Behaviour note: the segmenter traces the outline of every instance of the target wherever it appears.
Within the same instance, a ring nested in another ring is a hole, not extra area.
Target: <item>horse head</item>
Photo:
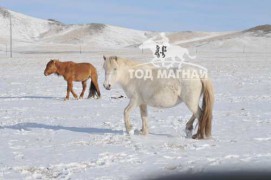
[[[46,68],[44,71],[44,75],[47,76],[57,72],[56,62],[59,60],[51,59],[53,60],[51,60],[47,63]]]
[[[104,85],[105,89],[110,90],[115,83],[117,82],[118,78],[118,72],[119,68],[118,63],[118,58],[117,56],[113,56],[107,57],[103,56],[104,62],[103,69],[104,67],[105,73],[105,80],[103,84],[103,87]]]

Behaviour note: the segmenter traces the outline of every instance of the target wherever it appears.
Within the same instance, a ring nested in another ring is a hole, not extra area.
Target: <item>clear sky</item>
[[[44,19],[52,18],[68,24],[98,23],[102,23],[142,30],[167,31],[183,31],[187,30],[196,31],[220,31],[243,30],[257,25],[266,24],[271,24],[271,0],[133,0],[58,0],[0,0],[0,6],[28,15]]]

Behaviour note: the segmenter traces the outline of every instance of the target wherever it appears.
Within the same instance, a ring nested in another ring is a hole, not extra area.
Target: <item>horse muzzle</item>
[[[46,76],[50,75],[46,72],[44,72],[44,75]]]

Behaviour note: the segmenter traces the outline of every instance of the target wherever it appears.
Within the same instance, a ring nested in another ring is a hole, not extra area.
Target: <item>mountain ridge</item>
[[[11,15],[13,30],[13,39],[17,45],[34,44],[40,45],[41,44],[69,44],[74,45],[79,44],[105,48],[128,47],[136,47],[137,45],[150,38],[159,36],[159,32],[135,30],[116,26],[99,23],[77,24],[65,24],[54,19],[50,19],[46,20],[33,17],[16,12],[0,7],[0,39],[3,45],[9,43],[9,16]],[[247,36],[265,36],[271,34],[271,25],[262,25],[254,27],[242,31],[228,32],[195,32],[191,31],[175,32],[165,32],[171,43],[183,46],[200,46],[199,44],[203,45],[212,42],[222,41]]]

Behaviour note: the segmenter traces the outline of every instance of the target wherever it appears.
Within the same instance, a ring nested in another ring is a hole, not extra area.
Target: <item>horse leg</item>
[[[127,107],[125,108],[124,113],[124,119],[126,131],[129,135],[129,133],[132,128],[130,121],[130,113],[137,105],[135,100],[131,99]]]
[[[191,137],[191,135],[193,139],[197,138],[201,139],[199,138],[205,138],[203,137],[199,137],[199,135],[197,132],[196,134],[192,136],[193,126],[194,120],[197,118],[199,121],[201,114],[202,110],[201,109],[196,102],[197,101],[193,102],[189,101],[190,102],[186,102],[186,104],[189,109],[193,114],[189,121],[187,122],[185,132],[186,130],[186,135],[187,137]],[[199,126],[198,127],[199,129]]]
[[[78,100],[78,98],[77,94],[73,91],[73,82],[71,80],[69,83],[70,91],[76,100],[77,98]]]
[[[186,124],[186,130],[185,128],[186,136],[187,138],[191,138],[191,136],[194,140],[198,135],[196,134],[192,136],[193,128],[193,124],[196,118],[199,119],[201,114],[201,110],[199,106],[198,109],[195,114],[193,110],[193,114],[189,120]]]
[[[191,138],[192,137],[193,125],[194,121],[196,118],[197,117],[193,114],[189,120],[186,124],[186,130],[185,128],[186,136],[187,138]]]
[[[81,94],[80,95],[80,99],[83,99],[84,93],[86,89],[87,86],[86,82],[88,81],[82,81],[82,89],[83,87]]]
[[[198,120],[198,128],[199,130],[201,126],[200,118],[202,110],[201,109],[199,106],[199,104],[202,88],[202,84],[200,80],[195,79],[191,79],[189,83],[187,79],[188,85],[187,83],[187,88],[184,88],[182,92],[182,99],[188,108],[192,113],[193,114],[186,126],[187,136],[188,136],[193,133],[192,132],[193,127],[193,123],[196,117]],[[204,138],[205,135],[202,134],[202,135],[198,133],[200,131],[197,131],[196,135],[193,135],[192,138],[196,138],[201,139],[199,138]]]
[[[66,96],[64,100],[69,100],[69,95],[71,91],[71,85],[70,81],[67,81],[67,92]]]
[[[206,135],[204,134],[202,135],[198,132],[200,132],[200,124],[198,124],[198,129],[197,133],[192,136],[193,139],[204,139]],[[198,109],[195,115],[195,116],[198,120],[198,123],[201,123],[199,122],[201,117],[202,111],[200,107],[198,107]],[[205,129],[204,127],[204,131],[205,133]]]
[[[143,135],[147,135],[148,133],[148,129],[147,120],[148,122],[147,115],[148,115],[147,110],[147,106],[146,104],[142,104],[141,106],[140,104],[140,110],[142,121],[142,128],[140,133]]]

